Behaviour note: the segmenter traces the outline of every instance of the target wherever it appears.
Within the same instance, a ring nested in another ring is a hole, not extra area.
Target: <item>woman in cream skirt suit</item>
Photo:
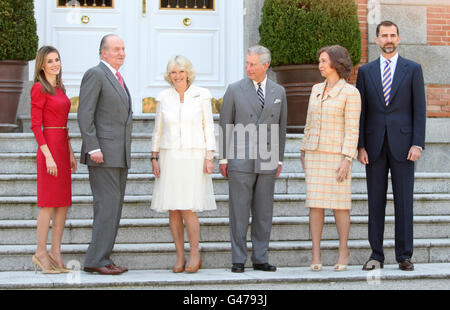
[[[301,158],[306,180],[306,207],[310,209],[310,227],[312,238],[312,258],[311,269],[317,271],[322,269],[320,247],[320,243],[324,221],[324,209],[333,209],[339,236],[339,247],[338,260],[333,270],[339,271],[346,270],[350,256],[348,248],[348,239],[350,227],[351,192],[351,169],[352,161],[357,155],[357,146],[359,130],[359,121],[361,106],[361,100],[358,90],[346,82],[351,71],[352,65],[348,51],[343,47],[337,45],[323,48],[318,51],[319,67],[322,76],[326,78],[325,82],[314,85],[310,97],[306,124],[301,149]]]
[[[156,99],[157,105],[155,124],[152,141],[152,166],[156,179],[153,192],[151,208],[157,211],[164,212],[169,211],[169,222],[177,254],[176,264],[173,268],[173,272],[197,272],[201,267],[201,259],[199,251],[200,226],[196,212],[216,209],[216,206],[211,175],[214,169],[213,161],[215,146],[214,126],[211,103],[212,96],[208,90],[192,84],[195,74],[190,61],[185,56],[175,56],[169,60],[165,77],[171,87],[161,92]],[[190,259],[187,268],[184,247],[184,229],[183,220],[185,225],[190,244]]]

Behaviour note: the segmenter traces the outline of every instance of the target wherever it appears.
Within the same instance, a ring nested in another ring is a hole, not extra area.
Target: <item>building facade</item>
[[[137,1],[115,0],[35,0],[35,9],[40,46],[48,44],[57,47],[62,55],[64,78],[69,97],[76,101],[82,76],[85,71],[99,62],[98,49],[101,37],[108,33],[116,33],[125,39],[127,57],[123,72],[133,97],[135,115],[147,112],[154,107],[153,99],[159,91],[168,86],[163,77],[168,58],[180,53],[191,59],[197,72],[196,84],[209,88],[215,98],[220,99],[228,84],[244,76],[244,61],[246,48],[259,42],[259,28],[264,0],[147,0]],[[450,117],[450,71],[446,69],[450,59],[450,6],[446,0],[354,0],[358,5],[358,13],[362,38],[362,52],[361,65],[379,57],[379,50],[375,42],[375,26],[382,20],[391,20],[399,26],[401,39],[399,54],[422,64],[426,86],[428,117]],[[26,90],[22,97],[19,114],[29,113],[29,95]],[[357,67],[349,80],[354,83],[356,79]],[[274,73],[270,72],[270,78],[277,79]],[[31,68],[29,74],[31,81],[33,72]]]

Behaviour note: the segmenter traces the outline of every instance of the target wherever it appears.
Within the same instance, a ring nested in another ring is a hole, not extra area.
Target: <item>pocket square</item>
[[[275,99],[274,104],[278,104],[281,103],[281,99]]]

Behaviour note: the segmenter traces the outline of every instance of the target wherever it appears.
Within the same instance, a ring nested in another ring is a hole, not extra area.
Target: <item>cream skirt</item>
[[[351,210],[351,165],[348,178],[339,183],[336,179],[337,174],[336,170],[344,157],[340,154],[327,153],[318,151],[306,151],[305,157],[306,194],[306,208],[343,209]]]
[[[153,191],[151,209],[161,212],[165,212],[171,210],[190,210],[196,212],[216,209],[216,204],[213,189],[212,176],[203,172],[205,153],[205,149],[161,149],[159,154],[160,178],[156,178]]]

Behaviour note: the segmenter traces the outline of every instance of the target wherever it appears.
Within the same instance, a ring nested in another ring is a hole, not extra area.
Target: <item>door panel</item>
[[[60,50],[63,68],[63,79],[69,98],[78,97],[80,83],[85,71],[99,63],[99,46],[101,38],[106,34],[115,33],[124,39],[127,54],[124,66],[120,69],[130,90],[133,101],[133,110],[136,116],[142,113],[143,99],[155,96],[162,90],[170,86],[163,78],[169,58],[180,53],[191,60],[196,71],[196,85],[208,88],[216,99],[221,98],[228,84],[242,78],[243,72],[243,0],[186,0],[166,0],[162,2],[158,0],[112,0],[108,1],[98,0],[78,0],[81,6],[73,8],[67,7],[64,0],[35,0],[35,9],[38,25],[39,45],[52,45]],[[30,70],[30,79],[34,78],[32,70]],[[199,9],[192,9],[196,3]],[[204,1],[207,7],[202,9]],[[180,9],[175,8],[178,2]]]

